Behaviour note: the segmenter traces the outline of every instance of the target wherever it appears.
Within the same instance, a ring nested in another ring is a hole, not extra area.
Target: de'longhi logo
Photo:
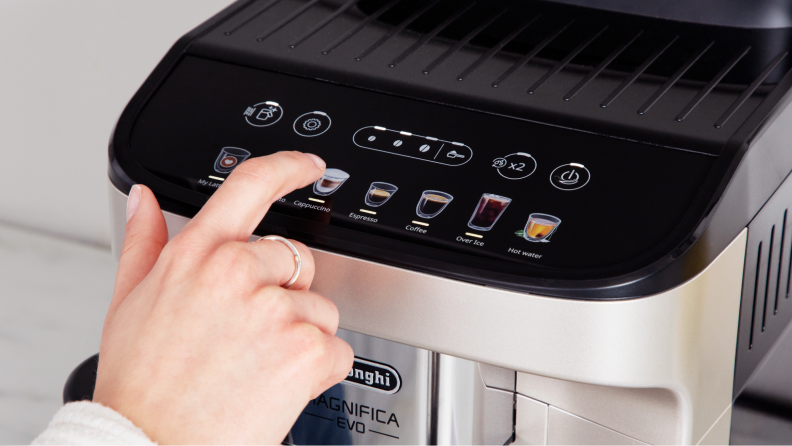
[[[399,391],[401,384],[401,379],[396,369],[386,364],[380,363],[357,357],[355,357],[352,368],[348,375],[342,383],[364,388],[386,394],[393,394]]]

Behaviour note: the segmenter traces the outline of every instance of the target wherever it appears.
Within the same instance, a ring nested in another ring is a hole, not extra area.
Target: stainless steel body
[[[728,442],[740,297],[747,233],[745,229],[703,272],[681,286],[653,296],[623,301],[602,302],[558,299],[497,289],[433,276],[314,249],[317,268],[313,289],[334,301],[341,312],[341,325],[359,356],[376,355],[377,342],[402,343],[412,361],[407,376],[426,376],[424,384],[405,384],[404,395],[415,394],[408,406],[417,431],[403,434],[407,444],[434,441],[445,443],[498,443],[503,416],[486,417],[516,400],[516,414],[511,421],[518,443],[560,443],[582,441],[666,443]],[[110,197],[114,226],[114,251],[117,256],[124,231],[126,195],[110,185]],[[394,394],[390,404],[380,403],[387,396],[355,388],[356,397],[376,402],[366,406],[401,408]],[[165,211],[171,238],[190,220]],[[374,443],[390,437],[368,434],[351,442]],[[517,371],[514,390],[508,384],[510,371]]]

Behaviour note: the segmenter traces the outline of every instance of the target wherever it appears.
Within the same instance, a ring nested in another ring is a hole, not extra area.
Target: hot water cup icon
[[[533,242],[550,242],[549,238],[557,229],[561,222],[559,218],[547,214],[535,213],[530,215],[525,227],[523,237],[527,240]]]
[[[468,224],[470,228],[481,231],[490,231],[512,200],[509,198],[493,194],[483,194]]]
[[[433,218],[443,211],[448,204],[453,200],[453,196],[444,192],[428,190],[423,192],[416,209],[417,215],[423,218]]]
[[[373,182],[370,186],[365,198],[366,205],[373,207],[379,207],[389,200],[398,189],[396,186],[388,183],[378,182]]]
[[[321,178],[314,183],[313,190],[314,194],[321,196],[326,196],[333,193],[349,178],[349,174],[339,169],[329,168]]]
[[[251,154],[250,152],[244,149],[233,147],[223,147],[215,162],[214,169],[217,172],[223,174],[228,174],[239,164],[246,160]]]

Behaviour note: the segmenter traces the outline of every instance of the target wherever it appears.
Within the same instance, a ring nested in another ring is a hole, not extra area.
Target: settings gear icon
[[[330,128],[332,123],[330,117],[326,113],[319,111],[313,111],[300,116],[294,121],[293,130],[299,135],[305,137],[316,137],[326,132]]]
[[[321,126],[321,124],[322,124],[320,120],[315,118],[306,119],[302,126],[306,130],[310,131],[314,131],[318,130]]]

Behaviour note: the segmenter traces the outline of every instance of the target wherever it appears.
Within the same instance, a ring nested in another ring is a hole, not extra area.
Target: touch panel
[[[275,212],[457,252],[521,263],[574,269],[610,266],[637,258],[667,237],[684,215],[713,163],[714,157],[416,100],[191,57],[185,58],[150,100],[136,122],[131,143],[133,157],[148,171],[180,186],[209,195],[246,159],[285,150],[297,150],[319,154],[328,163],[326,174],[314,184],[283,197],[271,209]]]

